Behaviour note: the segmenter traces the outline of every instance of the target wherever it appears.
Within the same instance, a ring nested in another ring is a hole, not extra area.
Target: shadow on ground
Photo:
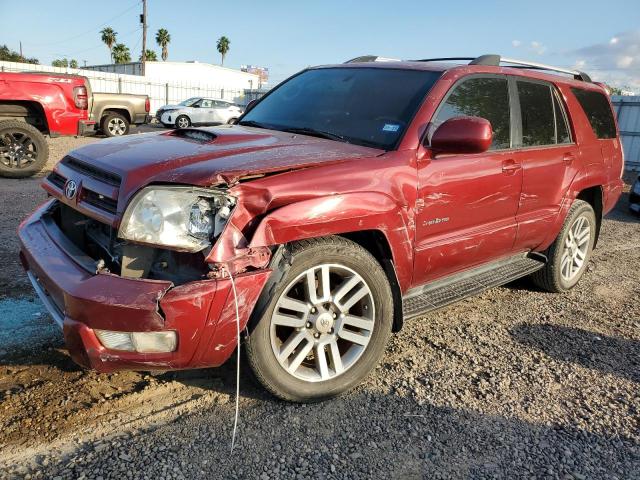
[[[556,360],[575,363],[587,368],[629,379],[635,382],[640,382],[640,342],[635,340],[602,335],[576,328],[547,324],[521,324],[514,327],[511,331],[512,337],[521,344],[538,349]]]

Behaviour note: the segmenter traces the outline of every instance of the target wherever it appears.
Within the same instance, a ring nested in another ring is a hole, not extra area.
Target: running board
[[[534,254],[532,255],[520,255],[488,264],[456,274],[421,287],[411,289],[403,299],[403,313],[405,320],[443,307],[491,288],[505,284],[534,272],[545,266],[546,258],[542,255]]]

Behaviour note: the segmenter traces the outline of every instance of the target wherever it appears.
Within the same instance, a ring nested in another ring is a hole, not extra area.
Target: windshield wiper
[[[289,128],[284,128],[279,130],[291,133],[295,133],[333,140],[340,141],[349,143],[348,141],[344,136],[340,135],[334,133],[315,129],[307,127],[293,127]]]
[[[242,121],[238,122],[238,125],[252,127],[258,128],[269,129],[270,128],[265,125],[251,120],[246,120],[248,121]]]

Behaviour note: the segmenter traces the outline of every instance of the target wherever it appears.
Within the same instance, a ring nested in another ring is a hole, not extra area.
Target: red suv
[[[573,288],[585,271],[605,213],[612,209],[622,190],[623,155],[611,106],[605,90],[581,73],[487,55],[463,64],[431,61],[381,61],[366,56],[340,65],[309,68],[291,77],[248,108],[237,125],[181,130],[101,141],[72,151],[44,181],[43,187],[52,197],[20,225],[21,259],[36,290],[62,328],[71,357],[80,364],[104,372],[125,369],[182,369],[222,365],[236,348],[240,327],[252,369],[265,387],[282,399],[312,401],[335,396],[359,383],[380,359],[390,334],[401,329],[404,319],[415,317],[475,293],[527,275],[548,291],[561,292]]]

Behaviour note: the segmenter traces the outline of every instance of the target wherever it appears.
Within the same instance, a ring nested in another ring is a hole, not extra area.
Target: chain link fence
[[[167,104],[175,104],[191,97],[203,97],[227,100],[246,107],[250,101],[263,95],[267,91],[263,90],[235,89],[227,86],[195,81],[168,82],[146,79],[141,76],[71,68],[0,61],[0,72],[45,72],[80,75],[88,78],[91,88],[95,92],[135,94],[149,95],[152,115],[160,107]]]

